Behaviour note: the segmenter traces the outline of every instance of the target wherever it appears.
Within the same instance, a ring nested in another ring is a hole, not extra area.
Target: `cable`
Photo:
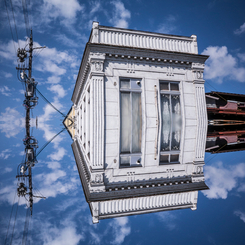
[[[7,4],[6,0],[5,0],[5,4],[8,17],[9,24],[11,32],[11,34],[12,38],[15,51],[16,55],[17,54],[14,40],[12,29],[11,25],[8,11]]]
[[[48,141],[39,151],[36,156],[37,157],[44,149],[49,143],[51,143],[54,138],[55,138],[65,130],[67,128],[63,128],[62,130],[53,137],[52,136],[51,140]]]
[[[49,102],[41,92],[36,88],[37,91],[46,102],[48,103],[58,112],[64,117],[66,117],[66,115],[61,112],[55,107],[50,103],[52,102]]]
[[[15,20],[13,7],[12,2],[12,0],[10,0],[11,7],[13,16],[14,23],[15,27],[16,35],[18,43],[19,49],[20,47],[19,40],[17,30],[16,24]]]
[[[211,160],[217,156],[218,155],[215,153],[219,153],[217,152],[219,151],[227,145],[227,142],[225,145],[221,146],[218,150],[213,153],[214,154],[216,154],[216,155],[214,155],[208,162],[207,160],[209,159],[206,159],[205,165],[206,164],[211,161]]]
[[[212,91],[213,92],[216,94],[222,99],[227,102],[227,100],[217,93],[218,92]],[[215,90],[217,91],[217,89],[208,82],[206,81],[207,84]]]
[[[29,212],[29,208],[27,208],[26,213],[26,217],[24,229],[23,234],[22,241],[22,245],[26,244],[26,242],[28,235],[29,224],[29,220],[30,216],[28,210]]]
[[[14,206],[16,195],[17,197],[16,192],[18,191],[16,191],[14,196],[14,200],[12,206],[11,213],[8,226],[6,236],[4,245],[5,243],[6,245],[8,233],[10,224],[12,218],[12,214]]]
[[[26,4],[25,0],[22,0],[23,13],[25,22],[26,32],[27,36],[29,36],[29,30],[30,32],[29,24],[28,13],[26,8]]]
[[[17,216],[19,203],[20,197],[19,197],[17,206],[15,218],[14,223],[12,234],[11,239],[10,245],[12,244],[13,236],[14,234],[15,224]]]

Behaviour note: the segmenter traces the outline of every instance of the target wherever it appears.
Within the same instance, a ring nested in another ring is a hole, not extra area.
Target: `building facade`
[[[89,204],[94,224],[100,219],[167,210],[186,208],[196,209],[198,190],[208,189],[204,181],[203,169],[207,129],[207,116],[203,75],[205,61],[209,57],[198,54],[196,35],[187,37],[100,26],[98,22],[93,22],[92,31],[85,49],[72,98],[73,105],[64,122],[73,140],[72,147],[86,199]]]

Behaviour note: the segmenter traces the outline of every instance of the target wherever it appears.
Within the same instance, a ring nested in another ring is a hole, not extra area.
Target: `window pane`
[[[169,90],[168,83],[160,83],[160,90]]]
[[[169,161],[169,155],[160,155],[160,162],[163,163],[168,163]]]
[[[170,162],[178,162],[179,160],[179,155],[177,154],[173,155],[171,155],[170,158]]]
[[[141,152],[141,146],[142,128],[142,119],[141,100],[141,93],[132,93],[132,153]]]
[[[131,134],[131,115],[132,113],[131,108],[130,97],[130,93],[121,93],[121,143],[121,152],[130,152]]]
[[[161,145],[161,149],[164,151],[168,151],[170,148],[170,139],[171,123],[170,106],[169,95],[161,95],[161,107],[162,113],[161,111],[162,121],[162,126]]]
[[[173,91],[179,91],[179,85],[176,83],[170,83],[170,90]]]
[[[182,123],[181,119],[181,115],[180,100],[179,95],[174,96],[174,95],[171,96],[172,112],[172,141],[171,150],[179,150],[180,148],[181,128]]]
[[[120,159],[120,165],[125,166],[129,166],[130,164],[130,156],[121,156]]]
[[[122,80],[121,81],[121,86],[120,84],[121,88],[128,89],[130,88],[130,80],[126,79]]]

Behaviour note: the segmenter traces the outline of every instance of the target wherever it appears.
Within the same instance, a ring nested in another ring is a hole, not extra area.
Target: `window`
[[[160,90],[161,112],[161,132],[160,155],[160,164],[179,163],[180,140],[181,136],[181,128],[182,124],[181,117],[180,96],[179,89],[179,83],[173,82],[160,82]]]
[[[141,151],[142,129],[142,117],[141,94],[141,80],[137,79],[121,79],[120,82],[120,114],[121,118],[120,143],[121,150],[120,159],[120,167],[135,166],[140,166],[141,158]]]

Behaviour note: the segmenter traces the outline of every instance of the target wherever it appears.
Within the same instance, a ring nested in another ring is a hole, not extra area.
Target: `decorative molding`
[[[159,208],[168,207],[173,207],[187,205],[192,205],[197,203],[195,191],[192,192],[190,192],[171,194],[159,195],[153,196],[139,197],[127,199],[111,200],[109,201],[99,202],[99,215],[102,216],[104,215],[120,213],[120,214],[125,213],[138,211],[149,210],[153,210]]]
[[[92,76],[90,87],[90,91],[91,97],[90,101],[91,115],[91,138],[90,142],[91,162],[90,160],[92,169],[102,169],[104,166],[104,78],[102,77],[94,76],[94,73]]]
[[[135,48],[143,48],[155,50],[161,50],[173,52],[178,52],[196,54],[198,53],[196,36],[194,34],[190,37],[171,36],[169,35],[154,33],[138,31],[134,31],[125,29],[121,29],[108,27],[99,26],[93,22],[93,28],[92,35],[89,42],[95,43],[106,44],[118,46],[125,46]],[[97,34],[99,36],[97,39]]]
[[[197,84],[195,85],[196,99],[197,121],[197,127],[196,146],[196,155],[195,157],[196,161],[204,161],[205,149],[206,140],[207,128],[207,114],[205,97],[204,84]]]

